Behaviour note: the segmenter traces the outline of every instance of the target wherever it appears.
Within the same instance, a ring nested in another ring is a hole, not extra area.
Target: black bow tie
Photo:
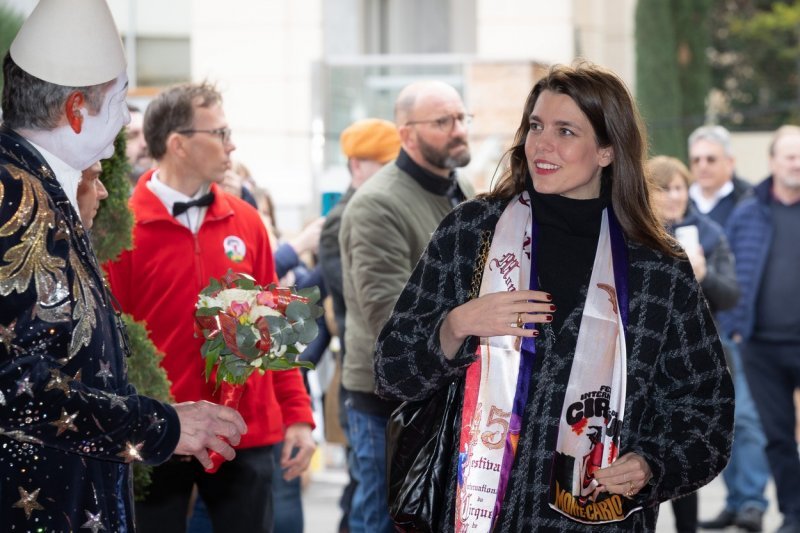
[[[174,202],[172,210],[172,214],[176,217],[182,214],[192,207],[203,207],[211,205],[214,199],[214,192],[210,192],[197,199],[186,202]]]

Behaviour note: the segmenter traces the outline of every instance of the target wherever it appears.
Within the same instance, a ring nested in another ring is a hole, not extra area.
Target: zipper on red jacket
[[[192,233],[193,240],[194,246],[194,264],[198,282],[198,286],[202,290],[205,286],[203,278],[203,263],[201,253],[202,252],[198,236],[199,232],[199,228],[197,233]]]
[[[204,266],[204,262],[202,258],[202,250],[200,245],[199,234],[207,224],[216,222],[232,216],[232,212],[228,212],[218,216],[210,216],[207,212],[205,218],[201,222],[197,232],[192,234],[194,246],[194,264],[199,288],[198,293],[207,286],[209,279],[205,275]]]

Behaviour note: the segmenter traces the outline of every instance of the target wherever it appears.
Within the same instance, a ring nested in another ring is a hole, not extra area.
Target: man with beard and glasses
[[[474,195],[472,186],[456,176],[455,168],[466,166],[471,160],[467,137],[470,118],[459,94],[453,87],[438,81],[424,81],[409,85],[401,91],[395,104],[395,118],[402,145],[396,160],[386,165],[356,191],[343,213],[339,237],[342,265],[344,297],[346,308],[345,344],[347,348],[342,377],[343,385],[348,394],[347,411],[354,462],[353,473],[358,483],[353,499],[349,524],[351,533],[369,532],[386,533],[393,531],[386,495],[385,430],[389,415],[399,402],[384,401],[375,394],[374,361],[375,342],[411,272],[440,222],[455,205]]]

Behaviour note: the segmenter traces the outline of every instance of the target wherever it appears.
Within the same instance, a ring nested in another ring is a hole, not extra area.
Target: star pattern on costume
[[[56,437],[68,430],[75,432],[79,429],[74,425],[74,421],[80,412],[76,412],[70,415],[65,409],[62,408],[61,416],[60,419],[49,423],[57,428]]]
[[[165,421],[165,419],[160,417],[155,413],[148,415],[150,423],[148,427],[148,431],[155,428],[156,429],[160,428]]]
[[[26,394],[32,398],[34,397],[32,389],[32,385],[30,381],[30,377],[27,372],[20,380],[16,381],[17,388],[16,393],[17,398],[23,394]]]
[[[40,491],[40,487],[29,493],[20,486],[18,488],[20,499],[11,506],[14,508],[20,508],[24,510],[27,519],[30,519],[32,512],[38,510],[44,510],[44,507],[37,502],[38,495]]]
[[[125,463],[130,463],[134,461],[142,461],[143,459],[140,453],[141,450],[144,445],[144,442],[134,444],[129,441],[127,441],[123,450],[116,455],[123,458]]]
[[[110,362],[100,361],[100,369],[95,375],[95,377],[99,377],[103,379],[104,385],[106,386],[108,385],[107,380],[114,377],[110,369],[111,364]]]
[[[103,393],[110,401],[110,406],[112,409],[116,407],[121,407],[125,412],[129,411],[127,405],[121,396],[111,393]]]
[[[81,527],[81,529],[90,529],[92,533],[96,533],[101,530],[106,530],[105,526],[102,524],[101,517],[102,513],[101,511],[96,514],[92,514],[89,510],[85,510],[85,513],[88,519]]]
[[[8,353],[12,353],[12,348],[16,348],[12,341],[16,338],[16,334],[14,330],[16,325],[16,318],[7,326],[0,325],[0,342],[6,349]]]
[[[69,378],[64,376],[59,370],[55,369],[50,369],[51,378],[45,388],[45,391],[56,390],[60,390],[67,395],[71,394],[71,390],[69,386]]]

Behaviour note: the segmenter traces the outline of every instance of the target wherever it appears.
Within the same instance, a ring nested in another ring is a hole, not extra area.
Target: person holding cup
[[[722,228],[708,216],[701,214],[689,200],[689,188],[692,181],[690,172],[680,160],[666,156],[657,156],[648,161],[647,170],[651,179],[651,194],[655,213],[670,234],[676,238],[686,253],[707,300],[712,313],[732,308],[738,302],[739,290],[735,275],[733,255]],[[677,532],[696,532],[698,524],[698,498],[696,492],[672,501]]]
[[[700,213],[689,200],[689,187],[691,183],[691,175],[685,165],[676,158],[665,156],[658,156],[651,159],[647,165],[653,186],[652,195],[654,210],[657,216],[670,234],[674,235],[686,252],[695,274],[708,301],[712,313],[732,308],[738,302],[739,292],[734,269],[734,258],[722,227],[707,216]]]

